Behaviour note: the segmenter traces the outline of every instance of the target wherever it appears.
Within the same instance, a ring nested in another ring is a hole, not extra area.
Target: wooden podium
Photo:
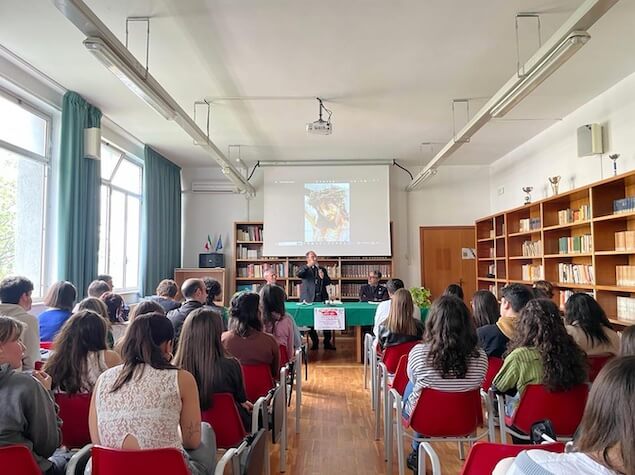
[[[174,271],[174,279],[178,287],[180,289],[184,281],[190,278],[199,278],[210,277],[220,282],[222,291],[220,299],[215,302],[221,306],[225,306],[226,297],[226,272],[225,268],[176,268]],[[179,289],[176,299],[183,299]]]

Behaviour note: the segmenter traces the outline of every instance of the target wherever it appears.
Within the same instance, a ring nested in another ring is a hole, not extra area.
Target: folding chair
[[[394,421],[399,421],[399,414],[393,418],[393,411],[402,409],[396,408],[394,399],[391,395],[391,391],[395,391],[399,396],[403,397],[405,389],[409,381],[407,373],[408,355],[401,355],[392,383],[388,383],[389,391],[385,398],[384,427],[384,436],[385,458],[389,472],[392,465],[393,440],[391,435]]]
[[[190,471],[186,464],[182,451],[175,448],[169,448],[142,450],[125,450],[109,448],[98,446],[92,446],[92,475],[154,475],[160,473],[175,475],[189,475]]]
[[[266,473],[266,460],[269,456],[267,449],[265,428],[247,437],[237,448],[229,449],[217,463],[214,474],[217,475],[223,475],[227,465],[231,463],[233,475],[262,475]]]
[[[217,447],[221,449],[229,449],[239,446],[248,433],[244,426],[235,402],[233,395],[229,393],[217,393],[212,396],[212,405],[207,409],[201,412],[201,417],[202,421],[209,423],[213,429],[215,434]],[[254,427],[252,419],[252,426],[249,428],[252,434],[258,431],[258,422]]]
[[[544,385],[530,384],[526,387],[512,416],[505,416],[505,400],[504,395],[497,394],[500,423],[501,442],[505,443],[507,433],[523,440],[529,440],[531,427],[534,421],[548,419],[552,422],[555,433],[558,434],[558,440],[571,440],[582,418],[589,390],[589,385],[585,384],[578,385],[567,391],[550,392]]]
[[[0,467],[10,468],[10,473],[13,473],[23,475],[41,475],[42,473],[29,449],[25,446],[19,445],[8,445],[0,448]]]
[[[507,457],[514,457],[524,450],[538,449],[558,453],[564,452],[565,445],[559,442],[537,445],[526,444],[520,445],[513,445],[485,442],[478,442],[472,447],[466,460],[462,468],[461,475],[491,475],[498,462]]]
[[[488,359],[488,368],[481,387],[484,392],[488,391],[492,384],[493,380],[498,373],[501,368],[503,364],[502,358],[489,356]]]
[[[269,366],[264,364],[252,365],[245,365],[241,364],[246,393],[247,397],[249,401],[255,401],[260,397],[265,396],[275,386]]]
[[[374,337],[371,333],[366,333],[364,336],[364,359],[363,363],[364,367],[363,380],[363,388],[368,390],[369,369],[372,365],[377,363],[372,358],[373,354],[371,353]],[[372,373],[372,368],[370,372]]]
[[[600,371],[615,355],[608,353],[603,354],[587,356],[587,360],[589,367],[589,381],[592,382],[595,380]]]
[[[63,423],[61,427],[62,435],[62,445],[69,449],[81,448],[91,443],[88,420],[90,404],[92,393],[68,395],[70,394],[56,393],[55,400],[59,407],[59,416]]]
[[[463,443],[467,441],[470,445],[486,436],[492,438],[488,430],[479,435],[476,431],[483,421],[480,394],[480,389],[462,392],[447,392],[424,388],[413,410],[409,420],[402,418],[402,424],[396,424],[398,455],[399,453],[399,475],[404,475],[405,470],[404,447],[404,436],[420,442],[418,450],[418,475],[425,475],[425,454],[430,457],[434,475],[440,474],[441,470],[439,458],[429,442],[440,441],[446,442],[455,440],[459,445],[459,457],[463,458]],[[401,397],[392,389],[391,393],[398,403],[397,408],[401,411]],[[420,438],[403,430],[408,427],[420,434]]]

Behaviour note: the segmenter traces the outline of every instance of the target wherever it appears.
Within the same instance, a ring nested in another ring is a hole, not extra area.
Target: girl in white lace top
[[[183,448],[186,452],[186,460],[193,474],[212,474],[214,469],[216,445],[211,427],[205,423],[201,424],[201,418],[197,385],[191,373],[178,369],[171,364],[174,332],[171,322],[158,312],[139,316],[131,324],[123,340],[122,351],[123,364],[110,369],[101,375],[96,385],[91,404],[89,423],[92,442],[108,447],[133,450],[156,448]]]
[[[89,310],[82,310],[73,314],[63,325],[54,342],[54,352],[46,363],[45,370],[51,377],[53,391],[72,394],[81,393],[91,393],[101,373],[112,367],[121,363],[121,359],[117,353],[107,350],[106,340],[108,328],[107,322],[98,314]]]

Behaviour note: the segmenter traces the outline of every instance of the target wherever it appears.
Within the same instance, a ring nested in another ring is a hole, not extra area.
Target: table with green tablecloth
[[[343,307],[345,310],[345,321],[347,326],[355,328],[356,350],[356,357],[357,361],[362,361],[362,341],[361,326],[373,326],[375,313],[378,305],[366,302],[346,302],[339,304],[328,304],[323,303],[301,304],[297,302],[285,302],[286,311],[294,318],[298,326],[313,326],[314,322],[314,309],[321,307]],[[427,316],[428,309],[420,309],[422,322]]]

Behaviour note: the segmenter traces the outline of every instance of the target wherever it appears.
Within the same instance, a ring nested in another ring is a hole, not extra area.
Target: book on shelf
[[[594,280],[594,273],[592,265],[562,263],[558,263],[558,274],[560,283],[579,284],[593,284]]]
[[[635,231],[622,231],[615,233],[615,251],[635,251]]]
[[[264,274],[267,269],[272,269],[278,277],[285,278],[286,276],[284,263],[266,263],[264,264],[255,264],[239,265],[236,270],[237,272],[237,277],[242,278],[264,278]]]
[[[521,279],[525,281],[529,281],[544,280],[544,270],[542,264],[526,264],[521,266],[521,275],[522,275]]]
[[[621,320],[635,323],[635,298],[619,296],[617,296],[617,319]]]
[[[340,298],[340,284],[331,284],[325,287],[330,299],[336,298]],[[297,282],[291,286],[291,296],[298,298],[300,297],[301,283]]]
[[[342,263],[341,276],[351,278],[362,278],[366,279],[370,273],[376,270],[382,273],[382,278],[391,278],[391,264],[354,264]]]
[[[238,259],[251,259],[253,260],[262,258],[260,248],[256,249],[247,247],[245,246],[239,245],[237,246],[236,257]]]
[[[236,237],[237,241],[263,241],[263,230],[262,226],[256,225],[245,225],[237,228],[236,231]]]
[[[592,237],[590,233],[584,235],[568,237],[569,236],[562,237],[558,239],[559,249],[559,254],[586,253],[590,253],[592,250]]]
[[[495,264],[491,264],[489,265],[488,266],[487,277],[490,278],[495,278],[496,268]]]
[[[626,198],[615,200],[613,202],[613,210],[614,214],[628,213],[634,211],[635,211],[635,197],[626,197]]]
[[[340,268],[338,265],[332,265],[328,266],[320,265],[320,266],[325,268],[329,277],[332,279],[336,279],[341,277]],[[301,267],[301,265],[295,264],[291,264],[290,275],[291,277],[295,277],[298,271]]]
[[[341,283],[341,298],[359,298],[361,287],[365,284],[357,283]]]
[[[255,284],[240,284],[236,286],[236,291],[239,292],[245,291],[250,292],[259,292],[260,288],[263,284],[259,284],[253,283]]]
[[[488,290],[497,297],[497,288],[495,284],[489,284],[488,286]]]
[[[569,224],[574,223],[580,221],[585,221],[590,219],[590,206],[586,204],[577,209],[567,209],[558,211],[558,221],[559,225]]]
[[[615,267],[616,275],[616,285],[619,286],[631,287],[635,287],[635,266],[625,265],[620,265]]]
[[[523,242],[522,247],[522,256],[531,257],[539,257],[543,255],[542,240],[536,241],[527,241]]]
[[[525,232],[541,228],[541,223],[540,218],[529,218],[525,219],[519,219],[519,232]]]
[[[559,306],[561,310],[564,310],[565,308],[566,303],[571,296],[577,293],[585,293],[590,296],[593,297],[593,292],[578,292],[568,289],[562,289],[559,293]]]

